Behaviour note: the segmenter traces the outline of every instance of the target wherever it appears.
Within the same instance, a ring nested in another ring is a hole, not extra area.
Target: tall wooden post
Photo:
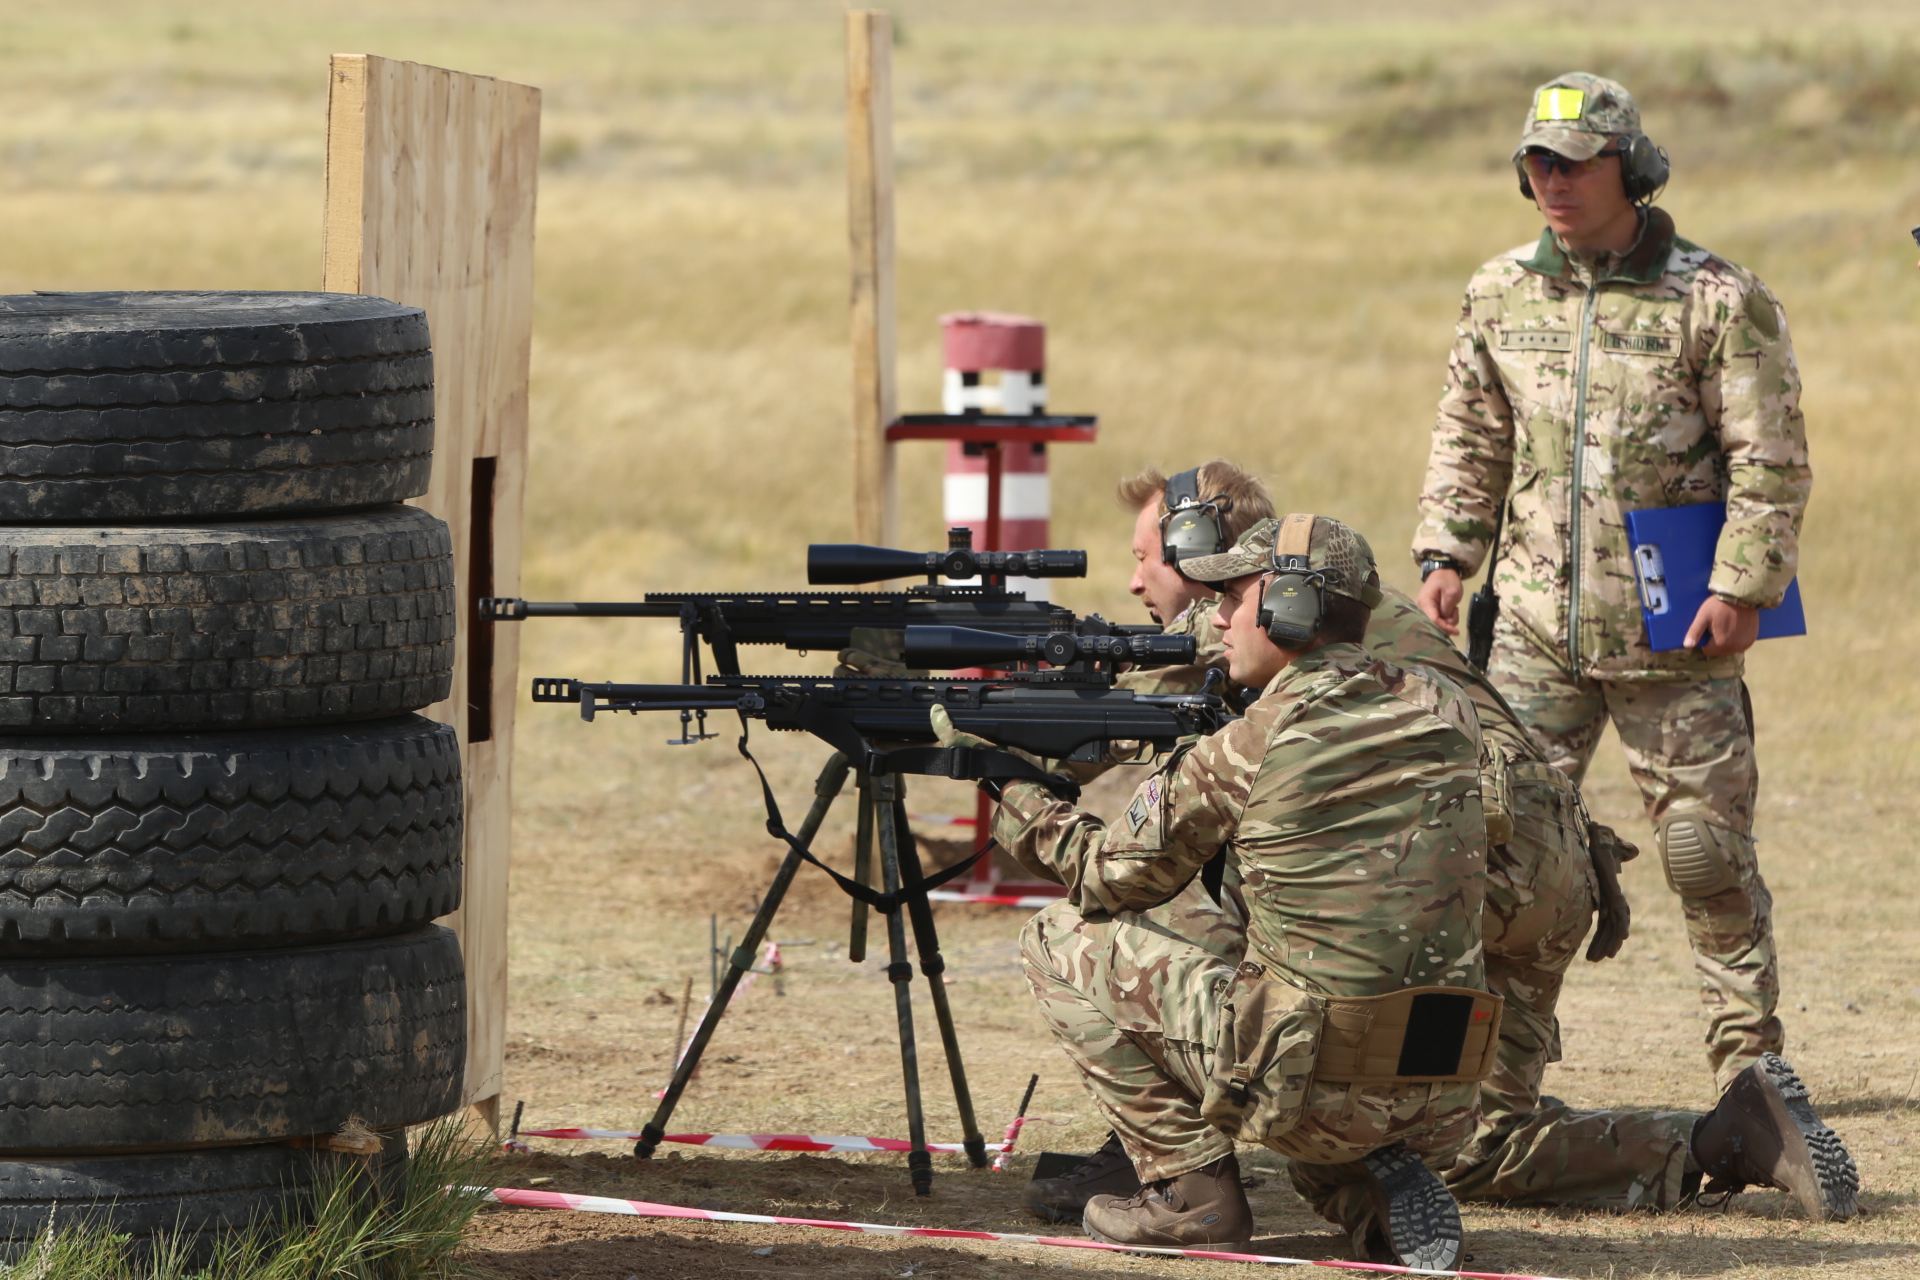
[[[331,62],[324,237],[324,289],[376,295],[426,310],[434,352],[436,436],[431,488],[417,503],[450,524],[456,554],[459,636],[452,697],[426,713],[455,726],[462,741],[466,798],[463,908],[446,921],[461,937],[467,973],[469,1010],[466,1098],[477,1120],[497,1130],[505,1042],[510,785],[519,632],[476,620],[479,597],[518,595],[525,472],[540,92],[529,86],[368,55],[336,55]]]
[[[853,362],[853,483],[856,540],[872,544],[895,545],[898,515],[893,447],[884,434],[896,416],[895,373],[896,362],[891,64],[892,28],[890,16],[883,11],[855,10],[847,12],[847,96],[849,223],[851,259],[851,331]]]

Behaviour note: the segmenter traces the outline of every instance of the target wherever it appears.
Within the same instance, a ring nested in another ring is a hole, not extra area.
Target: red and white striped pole
[[[971,527],[976,550],[1028,550],[1049,547],[1050,495],[1046,443],[979,444],[948,441],[943,509],[947,526]],[[942,315],[944,359],[943,411],[948,414],[994,414],[1018,418],[1046,412],[1045,325],[1030,317],[1007,313],[972,311]],[[1035,599],[1048,599],[1047,579],[1010,579],[1008,585]]]

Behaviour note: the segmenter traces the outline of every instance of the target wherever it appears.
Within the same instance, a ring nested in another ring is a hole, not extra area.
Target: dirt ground
[[[1504,166],[1529,88],[1572,66],[1630,83],[1676,174],[1662,201],[1687,235],[1757,272],[1786,306],[1802,371],[1816,481],[1799,568],[1813,636],[1759,645],[1748,671],[1760,727],[1762,861],[1776,899],[1789,1055],[1861,1163],[1863,1218],[1813,1226],[1764,1193],[1719,1210],[1621,1217],[1469,1207],[1472,1265],[1584,1277],[1874,1277],[1920,1274],[1920,794],[1920,692],[1905,645],[1920,629],[1913,354],[1920,344],[1920,282],[1907,229],[1920,219],[1920,10],[1909,1],[1619,0],[1603,9],[1440,0],[1337,7],[1300,0],[898,0],[900,408],[938,405],[940,312],[986,306],[1046,319],[1054,409],[1101,414],[1100,442],[1051,455],[1055,545],[1089,549],[1092,576],[1055,584],[1061,604],[1127,620],[1128,523],[1110,500],[1120,476],[1227,456],[1268,478],[1286,509],[1326,511],[1364,530],[1401,587],[1426,440],[1464,283],[1477,263],[1540,232]],[[319,285],[327,55],[362,50],[541,85],[543,151],[523,594],[534,599],[635,599],[644,591],[799,587],[806,542],[848,540],[845,124],[839,0],[335,0],[324,6],[76,0],[10,8],[0,51],[0,289],[307,288]],[[639,1128],[670,1065],[680,992],[706,992],[709,915],[737,938],[777,858],[730,724],[701,748],[667,748],[668,718],[597,721],[518,703],[507,1107],[524,1100],[527,1125]],[[938,910],[969,1081],[987,1135],[1003,1130],[1031,1073],[1042,1079],[1013,1173],[970,1172],[943,1156],[931,1200],[913,1200],[902,1161],[697,1154],[635,1166],[620,1143],[535,1142],[536,1157],[500,1160],[496,1181],[761,1210],[1032,1230],[1015,1208],[1031,1152],[1090,1150],[1103,1131],[1033,1013],[1016,965],[1020,911],[956,907]],[[905,1136],[893,1007],[881,952],[850,965],[846,900],[808,870],[775,928],[788,968],[738,1001],[672,1128]],[[479,1221],[469,1259],[512,1277],[1020,1275],[1075,1271],[1226,1276],[1223,1265],[502,1209]],[[1574,969],[1562,1008],[1565,1048],[1547,1089],[1581,1106],[1705,1108],[1712,1096],[1678,911],[1651,857],[1626,870],[1638,928],[1621,959]],[[678,652],[663,622],[529,622],[521,675],[672,679]],[[1337,1258],[1342,1243],[1303,1212],[1268,1156],[1246,1153],[1265,1248]],[[940,449],[901,447],[901,546],[942,546]],[[794,820],[825,751],[798,737],[756,732],[754,742]],[[916,999],[932,1138],[961,1136],[922,985]],[[1598,817],[1645,838],[1617,749],[1606,745],[1590,794]],[[963,810],[964,792],[916,783],[915,813]],[[822,658],[755,651],[748,670],[822,670]],[[851,826],[842,809],[819,846],[844,858]]]
[[[1621,1215],[1472,1205],[1465,1209],[1472,1269],[1573,1277],[1920,1275],[1920,1099],[1916,1098],[1914,938],[1897,909],[1833,892],[1837,853],[1896,815],[1890,806],[1837,817],[1783,779],[1768,807],[1772,875],[1788,967],[1789,1054],[1861,1164],[1863,1217],[1847,1224],[1809,1224],[1776,1193],[1746,1193],[1723,1210]],[[547,805],[547,822],[573,811],[572,839],[534,838],[516,873],[523,903],[506,1099],[526,1101],[525,1127],[640,1128],[666,1075],[684,978],[694,976],[696,1018],[706,985],[706,911],[737,937],[773,864],[772,852],[729,854],[702,872],[645,857],[646,826],[627,781],[646,794],[666,785],[746,832],[759,820],[750,774],[724,741],[681,752],[636,741],[647,725],[560,726],[529,717],[530,737],[568,761],[591,742],[607,790],[597,804]],[[747,1212],[1042,1234],[1075,1234],[1023,1216],[1018,1196],[1039,1150],[1086,1152],[1103,1138],[1102,1127],[1033,1013],[1018,970],[1019,910],[947,905],[936,910],[969,1081],[988,1138],[1004,1129],[1030,1072],[1042,1079],[1011,1171],[969,1171],[960,1157],[937,1156],[933,1197],[914,1199],[902,1158],[715,1153],[668,1145],[654,1162],[634,1161],[626,1143],[530,1140],[536,1155],[500,1159],[496,1183]],[[775,925],[786,968],[735,1001],[670,1131],[905,1135],[894,1014],[878,927],[865,964],[847,962],[847,911],[823,876],[809,870]],[[495,1208],[482,1216],[467,1257],[515,1280],[710,1275],[991,1276],[1059,1271],[1197,1275],[1245,1273],[1231,1264],[836,1235],[808,1230]],[[1712,1093],[1678,911],[1648,859],[1627,868],[1637,933],[1621,959],[1575,969],[1563,1007],[1565,1058],[1548,1069],[1547,1091],[1577,1105],[1706,1109]],[[1280,1160],[1256,1148],[1241,1149],[1264,1252],[1311,1259],[1344,1259],[1344,1242],[1291,1194]],[[922,981],[914,1001],[932,1139],[961,1137]],[[1597,810],[1631,828],[1634,803],[1621,761],[1608,750],[1589,792]],[[784,801],[797,809],[811,747],[759,739]],[[924,783],[909,804],[915,812],[953,812],[961,795]]]

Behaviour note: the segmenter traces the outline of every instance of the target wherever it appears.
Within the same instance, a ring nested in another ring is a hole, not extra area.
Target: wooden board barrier
[[[507,908],[511,768],[519,630],[476,622],[476,602],[481,595],[519,595],[526,453],[540,91],[529,86],[369,55],[334,55],[331,64],[326,170],[324,289],[367,294],[425,308],[434,350],[436,443],[430,491],[416,502],[451,525],[457,562],[459,642],[452,697],[426,713],[458,728],[463,746],[466,799],[465,883],[462,909],[446,921],[462,938],[469,988],[469,1044],[465,1096],[479,1120],[496,1128],[503,1069],[507,996]]]

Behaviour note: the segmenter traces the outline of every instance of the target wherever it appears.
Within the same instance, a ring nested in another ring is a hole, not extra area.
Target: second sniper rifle
[[[595,684],[558,677],[533,681],[533,701],[577,704],[584,720],[606,711],[736,711],[778,730],[806,730],[839,749],[854,767],[872,775],[910,773],[964,779],[1030,779],[1060,788],[1071,784],[1004,750],[936,747],[930,711],[943,705],[956,730],[1047,759],[1098,760],[1112,742],[1140,742],[1167,750],[1186,737],[1213,733],[1234,716],[1213,693],[1153,695],[1113,688],[1113,667],[1122,661],[1145,665],[1193,662],[1196,641],[1191,636],[1007,635],[965,628],[910,626],[904,629],[904,660],[909,666],[954,668],[1045,661],[1050,669],[1016,671],[992,677],[855,678],[717,675],[698,685]]]
[[[501,623],[535,617],[646,617],[679,619],[682,632],[682,683],[699,684],[703,677],[699,643],[710,648],[714,670],[726,677],[740,674],[739,645],[770,645],[797,651],[837,652],[855,645],[855,631],[899,633],[909,626],[958,626],[1029,637],[1063,634],[1132,636],[1158,634],[1158,626],[1111,625],[1097,615],[1081,620],[1067,609],[1006,589],[1007,577],[1085,577],[1085,551],[978,552],[972,549],[969,529],[950,529],[947,551],[922,553],[850,544],[812,544],[808,550],[808,582],[815,586],[847,586],[926,574],[926,584],[895,591],[843,591],[655,592],[636,602],[543,602],[491,597],[479,601],[480,617]],[[979,585],[954,585],[941,579],[979,579]],[[707,736],[682,733],[681,743]]]
[[[928,668],[1050,663],[1052,669],[1022,671],[992,679],[857,679],[716,675],[704,684],[656,685],[592,684],[566,679],[535,679],[535,701],[575,703],[588,721],[599,711],[681,710],[736,710],[743,720],[739,749],[757,771],[767,811],[767,831],[789,848],[716,992],[635,1147],[636,1157],[649,1158],[666,1135],[666,1125],[802,861],[824,870],[855,902],[848,957],[864,959],[867,907],[885,912],[906,1092],[911,1176],[916,1195],[930,1194],[932,1173],[921,1100],[904,915],[910,916],[922,975],[928,980],[970,1163],[983,1168],[987,1160],[965,1078],[928,891],[967,870],[985,849],[929,877],[923,875],[899,779],[905,773],[1003,781],[1029,777],[1059,791],[1073,789],[1070,782],[1000,747],[941,746],[932,724],[932,707],[944,706],[958,729],[1047,757],[1096,756],[1116,738],[1170,746],[1190,734],[1213,732],[1230,717],[1222,701],[1210,695],[1142,695],[1112,687],[1116,663],[1193,662],[1194,636],[1086,634],[1010,635],[949,626],[903,627],[904,663]],[[787,830],[769,781],[747,748],[746,719],[762,718],[771,728],[806,730],[836,747],[815,785],[813,804],[797,833]],[[852,767],[861,799],[851,878],[823,864],[809,848]],[[871,857],[877,839],[884,892],[871,887]]]

